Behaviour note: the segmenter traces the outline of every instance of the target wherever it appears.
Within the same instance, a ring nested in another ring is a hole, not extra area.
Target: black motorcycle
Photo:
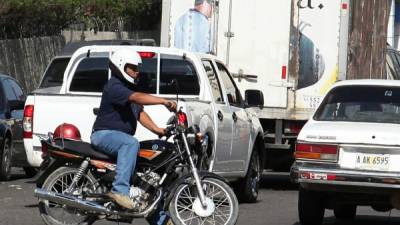
[[[62,139],[53,139],[51,134],[41,141],[44,161],[37,179],[37,188],[34,195],[39,198],[39,211],[46,225],[55,225],[68,224],[72,225],[85,224],[89,225],[99,219],[126,221],[130,222],[134,218],[144,218],[161,209],[169,212],[172,222],[177,225],[190,224],[215,224],[230,225],[236,223],[238,215],[238,203],[235,194],[224,179],[216,174],[204,171],[198,171],[196,167],[196,149],[202,145],[203,138],[196,127],[188,128],[180,118],[185,118],[179,112],[169,119],[166,137],[155,140],[141,142],[135,173],[132,177],[131,182],[130,197],[137,207],[133,210],[127,210],[120,207],[105,194],[111,190],[115,174],[116,160],[93,149],[89,143],[74,140]],[[171,137],[174,142],[167,142]]]

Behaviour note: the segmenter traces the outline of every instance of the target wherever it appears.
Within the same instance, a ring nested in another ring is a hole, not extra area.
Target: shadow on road
[[[264,172],[263,175],[261,182],[260,187],[264,189],[283,190],[297,190],[299,185],[291,183],[290,179],[289,178],[289,173],[280,173],[268,172]]]
[[[343,220],[337,219],[334,217],[325,217],[322,225],[396,225],[400,224],[400,217],[380,216],[365,216],[361,215],[356,217],[354,220]],[[300,222],[297,222],[292,225],[301,225]]]
[[[12,167],[11,172],[11,176],[9,180],[7,181],[0,181],[3,182],[10,182],[28,178],[22,168],[20,168]]]
[[[10,180],[4,182],[6,182],[14,181],[22,179],[26,179],[28,177],[24,174],[15,174],[11,175],[11,176]]]
[[[30,205],[26,205],[23,207],[28,208],[36,208],[40,205],[36,204],[32,204]]]

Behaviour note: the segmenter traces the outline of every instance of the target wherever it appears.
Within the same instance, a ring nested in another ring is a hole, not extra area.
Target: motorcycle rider
[[[122,207],[129,209],[135,209],[135,205],[129,196],[131,176],[135,168],[139,144],[138,140],[133,136],[136,130],[137,120],[146,128],[158,135],[164,135],[165,129],[158,127],[143,109],[143,105],[153,105],[162,104],[171,111],[175,111],[177,106],[176,102],[136,91],[137,82],[140,75],[138,69],[142,61],[140,55],[132,49],[128,48],[116,50],[111,56],[109,64],[112,74],[111,78],[104,87],[100,105],[100,109],[93,127],[91,138],[91,143],[97,150],[117,158],[116,175],[112,186],[112,190],[107,195]]]

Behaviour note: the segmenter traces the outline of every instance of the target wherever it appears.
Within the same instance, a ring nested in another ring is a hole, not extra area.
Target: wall
[[[69,30],[65,30],[61,33],[65,38],[67,44],[71,42],[74,42],[84,40],[88,41],[95,40],[103,40],[134,39],[154,39],[157,45],[159,45],[160,41],[160,32],[159,30],[151,31],[147,31],[125,32],[101,32],[85,31]]]
[[[51,59],[61,51],[65,44],[65,40],[63,36],[53,36],[51,37],[30,38],[18,39],[0,40],[0,73],[7,74],[17,79],[27,92],[33,91],[37,86],[40,81],[42,75]]]
[[[154,39],[159,45],[160,31],[149,31],[125,32],[99,32],[95,33],[91,31],[74,31],[64,30],[61,36],[43,37],[18,39],[0,40],[0,73],[7,74],[17,79],[28,93],[37,88],[43,73],[53,57],[59,54],[66,44],[73,42],[84,40],[106,40],[129,39]]]

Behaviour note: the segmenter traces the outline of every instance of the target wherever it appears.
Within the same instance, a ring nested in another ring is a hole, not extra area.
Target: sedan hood
[[[343,122],[319,121],[309,120],[301,131],[298,137],[299,141],[327,143],[340,143],[363,144],[390,145],[400,145],[400,124],[367,123],[353,122]]]

